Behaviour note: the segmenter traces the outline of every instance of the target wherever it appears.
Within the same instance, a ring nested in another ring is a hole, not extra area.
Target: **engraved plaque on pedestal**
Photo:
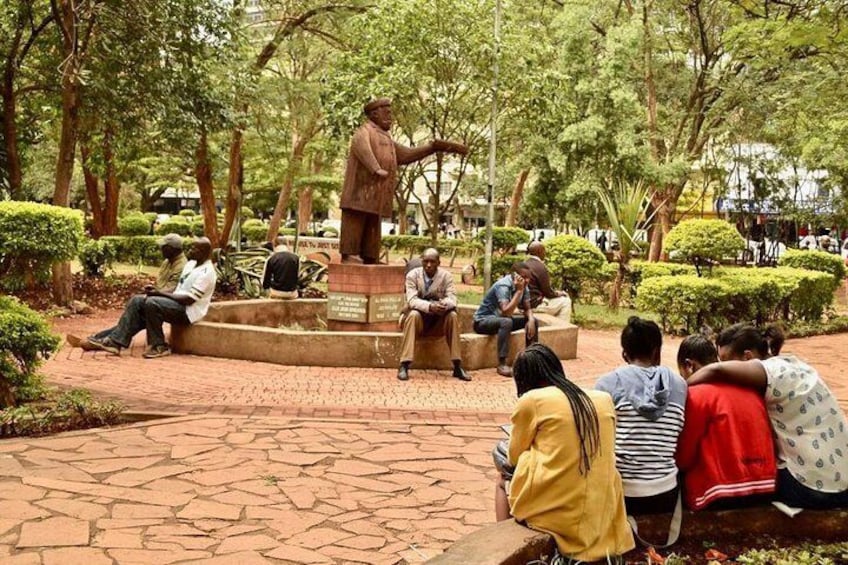
[[[369,302],[368,296],[363,294],[331,292],[328,295],[328,319],[333,320],[364,323],[368,322]]]
[[[405,296],[402,294],[387,294],[383,295],[374,295],[369,298],[368,319],[368,323],[397,321],[405,302]]]

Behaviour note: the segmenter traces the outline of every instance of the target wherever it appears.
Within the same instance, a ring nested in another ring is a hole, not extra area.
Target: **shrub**
[[[102,240],[87,240],[81,247],[79,254],[79,258],[84,270],[84,273],[88,276],[98,277],[103,276],[105,269],[111,267],[117,256],[115,247],[111,242]]]
[[[190,225],[191,236],[200,237],[205,236],[205,228],[202,216],[197,216],[194,220]]]
[[[551,276],[551,284],[553,288],[566,288],[573,299],[579,298],[581,286],[584,282],[603,277],[604,273],[604,267],[607,263],[605,256],[597,247],[584,238],[572,235],[559,235],[545,241],[546,255],[546,265]]]
[[[158,214],[155,212],[144,212],[146,213],[142,213],[142,214],[148,221],[151,226],[152,226],[154,222],[158,219]]]
[[[241,225],[241,233],[248,241],[255,242],[264,242],[268,233],[268,225],[264,224],[261,220],[255,219],[248,219]]]
[[[27,202],[10,202],[0,202],[0,286],[11,289],[22,287],[24,282],[33,282],[37,280],[48,280],[50,269],[53,263],[74,258],[84,237],[82,212],[68,208]]]
[[[513,252],[518,245],[529,243],[531,238],[527,231],[520,228],[512,227],[492,227],[493,252],[503,254]],[[486,236],[486,230],[481,230],[477,237],[480,242],[485,246]]]
[[[99,239],[114,248],[115,262],[137,265],[159,266],[163,260],[158,242],[160,238],[156,236],[137,236],[133,237],[107,236]],[[183,238],[183,248],[186,252],[193,243],[193,238]]]
[[[135,213],[137,214],[129,214],[123,217],[118,220],[118,231],[120,235],[127,236],[135,236],[150,235],[152,223],[146,215]]]
[[[185,237],[191,235],[191,223],[185,218],[181,216],[173,216],[160,224],[155,232],[159,235],[165,235],[169,233],[175,233]]]
[[[658,313],[666,331],[695,331],[705,324],[717,328],[739,322],[751,322],[762,324],[779,320],[817,322],[833,301],[833,277],[823,272],[781,267],[760,269],[740,268],[727,268],[711,279],[691,275],[661,276],[644,279],[638,289],[637,308]]]
[[[846,267],[842,259],[839,255],[832,254],[822,251],[807,251],[788,249],[780,258],[778,264],[782,266],[825,272],[831,274],[834,278],[836,288],[846,276]]]
[[[183,209],[178,212],[179,216],[190,218],[197,216],[197,212],[191,209]]]
[[[512,272],[512,265],[517,262],[524,261],[527,255],[503,255],[501,256],[492,256],[492,282]],[[484,266],[485,256],[480,256],[476,262],[476,274],[482,278],[484,271]]]
[[[334,227],[330,226],[322,229],[323,237],[332,238],[339,237],[339,231]]]
[[[746,248],[745,242],[734,226],[723,220],[715,220],[695,219],[682,222],[673,228],[666,237],[665,243],[667,253],[678,253],[685,261],[693,263],[697,266],[720,261],[727,257],[735,257]]]
[[[35,399],[42,391],[41,382],[36,372],[43,358],[56,351],[59,344],[59,338],[52,333],[46,321],[35,312],[12,297],[0,296],[0,381],[0,387],[10,388],[16,402]],[[0,404],[5,404],[8,400],[0,397]]]

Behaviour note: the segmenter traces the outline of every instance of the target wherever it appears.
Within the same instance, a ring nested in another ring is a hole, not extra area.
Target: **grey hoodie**
[[[616,410],[616,459],[618,469],[622,476],[626,496],[635,497],[653,496],[675,488],[677,471],[674,456],[678,438],[683,426],[687,389],[686,381],[665,366],[642,367],[627,364],[600,378],[594,388],[611,394]]]

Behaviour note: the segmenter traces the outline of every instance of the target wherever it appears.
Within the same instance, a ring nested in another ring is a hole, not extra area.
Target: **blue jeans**
[[[136,295],[131,298],[116,326],[108,330],[104,330],[94,335],[95,338],[109,337],[111,341],[123,348],[128,348],[134,336],[142,330],[146,329],[148,346],[153,347],[166,345],[162,327],[164,323],[190,325],[184,306],[171,299],[162,297],[149,297],[145,295]]]
[[[497,334],[498,352],[499,360],[504,361],[509,355],[509,340],[511,332],[525,328],[528,320],[523,316],[514,316],[510,317],[500,316],[488,316],[480,319],[475,319],[473,323],[473,328],[476,333],[486,335],[493,335]],[[535,326],[535,334],[533,340],[526,340],[526,345],[537,342],[538,340],[538,323],[534,318]]]

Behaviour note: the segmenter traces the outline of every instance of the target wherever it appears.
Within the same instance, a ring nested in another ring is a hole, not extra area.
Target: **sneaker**
[[[91,345],[94,350],[99,350],[104,351],[110,353],[114,355],[120,355],[120,351],[121,347],[110,339],[108,337],[101,340],[92,337],[87,339],[87,342]]]
[[[462,368],[454,368],[452,376],[455,378],[459,379],[459,380],[468,382],[472,380],[471,376]]]
[[[164,357],[171,355],[171,349],[166,345],[156,346],[150,347],[143,353],[143,357],[147,359],[152,359]]]
[[[66,340],[68,344],[75,348],[80,348],[86,351],[91,351],[99,349],[90,342],[88,338],[81,338],[78,336],[71,334],[66,335]]]

